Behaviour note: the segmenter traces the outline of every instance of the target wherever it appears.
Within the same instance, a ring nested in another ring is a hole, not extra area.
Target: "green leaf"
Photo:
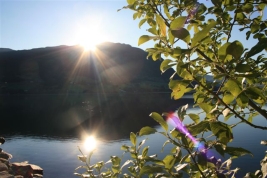
[[[146,19],[142,19],[139,23],[139,28],[141,28],[141,26],[148,20]]]
[[[141,141],[138,146],[137,151],[138,153],[140,149],[146,141],[148,139],[145,139]]]
[[[193,80],[193,76],[185,69],[181,69],[180,71],[179,69],[179,73],[177,72],[179,76],[186,80]]]
[[[253,34],[259,31],[260,29],[260,25],[255,23],[252,23],[250,29],[251,27],[251,33]]]
[[[185,135],[186,134],[181,134],[181,139],[182,143],[186,146],[184,147],[189,147],[190,144],[189,144],[188,140]]]
[[[134,166],[130,166],[129,168],[128,166],[128,170],[132,175],[136,176],[137,174],[136,175],[135,167]]]
[[[159,35],[157,33],[157,29],[154,27],[150,28],[147,30],[147,31],[155,35]]]
[[[229,118],[233,116],[235,114],[231,113],[227,115],[224,119],[225,122],[229,120]]]
[[[144,127],[139,131],[139,136],[147,135],[154,134],[156,131],[157,133],[157,130],[148,126]]]
[[[199,115],[190,113],[190,114],[187,115],[197,124],[198,122],[199,124],[200,117],[199,119]]]
[[[156,21],[160,28],[161,34],[161,35],[165,37],[166,35],[166,26],[165,22],[161,16],[157,14],[156,15]]]
[[[90,164],[91,160],[91,158],[95,150],[95,149],[91,151],[90,152],[87,158],[87,163]]]
[[[254,6],[250,3],[246,3],[246,4],[242,6],[242,10],[247,13],[249,13],[253,11]]]
[[[201,41],[201,40],[207,36],[211,29],[212,28],[216,25],[216,21],[212,19],[213,20],[210,20],[208,25],[205,26],[202,30],[195,34],[193,38],[192,39],[191,48],[192,48],[197,45],[197,43]]]
[[[133,162],[132,160],[128,160],[121,166],[120,170],[122,170],[122,168],[129,164]]]
[[[205,103],[199,103],[200,108],[201,108],[207,113],[209,113],[213,108],[213,106],[209,104]]]
[[[160,66],[160,69],[163,74],[167,69],[168,69],[174,66],[176,64],[172,63],[175,61],[169,59],[165,59],[165,61],[164,59]]]
[[[214,145],[215,150],[221,155],[224,156],[225,150],[221,144],[216,144],[218,145]]]
[[[111,159],[112,165],[117,165],[115,166],[120,165],[121,159],[117,156],[111,156]]]
[[[87,157],[82,155],[78,155],[78,159],[83,162],[86,162],[87,158]]]
[[[140,171],[140,176],[148,174],[153,174],[163,172],[163,168],[160,166],[159,166],[146,165],[142,167]]]
[[[236,69],[237,72],[241,73],[245,73],[250,71],[251,70],[251,66],[248,64],[237,64]]]
[[[236,13],[236,20],[239,21],[243,21],[245,17],[246,16],[242,13]]]
[[[174,40],[175,38],[172,34],[171,29],[168,29],[168,35],[170,44],[173,45],[174,44]]]
[[[223,97],[223,102],[227,104],[230,104],[233,100],[234,102],[235,97],[231,94],[225,94]]]
[[[176,100],[182,98],[185,93],[186,91],[187,93],[187,88],[185,88],[189,85],[190,81],[188,80],[171,80],[169,83],[169,88],[173,90],[172,94],[171,92],[171,97],[172,97]]]
[[[260,113],[250,113],[248,119],[247,118],[248,122],[252,123],[252,122],[254,118],[255,117]]]
[[[130,140],[133,145],[136,146],[136,136],[132,131],[130,134]]]
[[[171,94],[171,98],[174,98],[172,99],[177,100],[183,97],[185,93],[183,90],[179,90],[181,91],[173,91]]]
[[[248,40],[251,34],[251,31],[247,31],[246,34],[246,40]]]
[[[139,13],[137,12],[133,14],[133,20],[135,20],[138,16]]]
[[[179,164],[175,167],[176,171],[177,172],[181,170],[187,166],[189,164],[185,163],[182,163],[184,164]]]
[[[218,52],[220,61],[224,62],[225,61],[231,61],[232,57],[228,54],[227,50],[228,48],[231,44],[232,43],[226,43],[222,46],[221,46]]]
[[[200,165],[202,169],[206,169],[207,167],[207,157],[205,153],[201,152],[199,154],[198,152],[197,159],[199,165]]]
[[[249,99],[244,93],[240,93],[236,99],[237,104],[242,108],[244,108],[248,105]]]
[[[171,143],[170,140],[166,140],[163,145],[161,151],[162,153],[164,151],[164,147],[168,144]]]
[[[226,118],[231,111],[229,108],[225,108],[222,112],[223,116]]]
[[[236,157],[242,156],[248,154],[250,154],[252,156],[254,155],[249,151],[243,148],[237,147],[226,147],[225,152],[232,156],[238,156]]]
[[[146,157],[148,152],[149,146],[148,146],[144,148],[142,152],[142,157]]]
[[[138,46],[139,46],[144,43],[150,40],[151,38],[151,37],[147,35],[144,35],[140,37],[138,41]]]
[[[177,37],[177,38],[182,40],[186,42],[187,43],[189,43],[190,39],[190,35],[189,31],[184,28],[180,28],[176,30],[171,30],[172,35],[175,37]]]
[[[178,29],[184,27],[185,21],[186,23],[187,16],[180,16],[178,17],[174,20],[171,22],[170,27],[172,30]]]
[[[220,7],[221,7],[222,3],[222,0],[211,0],[211,1],[215,6]]]
[[[115,175],[119,173],[120,167],[119,165],[114,165],[111,167],[114,174]]]
[[[252,87],[248,87],[245,91],[246,95],[251,99],[252,99],[256,102],[261,104],[265,102],[266,100],[266,98],[263,93],[261,89],[254,87],[250,86]]]
[[[182,122],[184,120],[184,116],[186,113],[187,107],[188,109],[188,104],[187,104],[185,105],[184,105],[180,107],[179,106],[177,113],[178,117],[178,119],[179,117]]]
[[[263,3],[259,4],[257,7],[256,5],[257,10],[261,11],[264,10],[264,9],[266,5],[265,3]]]
[[[186,80],[171,80],[169,83],[169,88],[173,90],[174,91],[179,91],[183,90],[189,85],[190,81]]]
[[[218,52],[219,58],[221,61],[225,61],[225,59],[228,60],[226,59],[230,59],[230,57],[227,52],[227,50],[231,43],[228,42],[226,43],[222,46],[220,47]]]
[[[213,134],[218,138],[221,143],[226,144],[229,142],[231,142],[233,138],[232,129],[226,124],[222,122],[218,121],[213,121],[215,122],[210,122],[210,127]]]
[[[190,154],[188,154],[184,156],[183,157],[180,162],[181,163],[185,162],[190,163],[191,162],[191,158]]]
[[[131,5],[135,3],[135,0],[127,0],[127,2],[130,6]]]
[[[121,150],[126,151],[128,151],[129,147],[130,146],[124,145],[122,145],[121,148]]]
[[[167,155],[163,160],[165,167],[165,168],[170,170],[174,165],[176,160],[176,159],[174,155]]]
[[[226,53],[231,55],[236,59],[240,59],[240,58],[242,54],[244,49],[242,43],[238,41],[235,41],[233,42],[228,46],[226,51],[228,52]]]
[[[180,132],[175,129],[177,128],[174,128],[174,129],[170,131],[170,134],[173,136],[171,137],[178,138],[182,135],[181,134]]]
[[[263,39],[259,39],[259,41],[255,46],[251,48],[251,50],[247,53],[246,58],[249,58],[255,55],[256,54],[260,53],[262,50],[266,48],[267,40],[267,38],[261,38]]]
[[[164,4],[164,12],[169,19],[171,18],[171,16],[169,12],[168,5],[166,4]]]
[[[223,87],[227,89],[227,91],[228,91],[235,97],[237,97],[242,91],[239,84],[234,80],[232,79],[230,79],[225,83],[225,87]]]
[[[174,48],[172,56],[176,57],[181,55],[182,53],[182,49],[179,47],[175,47],[177,48]]]
[[[204,131],[209,130],[209,122],[207,121],[203,121],[199,122],[199,123],[188,127],[188,131],[192,134],[191,135],[195,136]]]
[[[155,121],[159,123],[165,131],[168,131],[168,126],[166,122],[162,117],[162,116],[155,112],[153,112],[150,114],[150,118],[151,116]]]

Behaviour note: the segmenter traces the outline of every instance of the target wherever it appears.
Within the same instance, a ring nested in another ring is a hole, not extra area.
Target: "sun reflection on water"
[[[85,139],[84,143],[84,147],[86,150],[87,151],[92,151],[96,148],[97,142],[97,141],[94,136],[89,136]]]

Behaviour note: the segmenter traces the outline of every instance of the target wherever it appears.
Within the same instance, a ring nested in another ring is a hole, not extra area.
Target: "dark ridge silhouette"
[[[0,48],[0,54],[1,52],[14,51],[12,49],[6,48]]]
[[[64,46],[41,48],[29,50],[11,51],[0,53],[0,82],[2,83],[1,94],[17,94],[56,93],[74,93],[99,92],[99,85],[107,86],[106,92],[110,92],[118,89],[134,91],[141,91],[160,90],[169,91],[166,84],[173,73],[171,69],[162,75],[159,70],[160,61],[155,62],[150,59],[146,59],[147,53],[140,49],[131,47],[130,45],[111,43],[102,43],[95,52],[83,52],[82,48],[78,46]],[[12,87],[8,84],[13,83]]]

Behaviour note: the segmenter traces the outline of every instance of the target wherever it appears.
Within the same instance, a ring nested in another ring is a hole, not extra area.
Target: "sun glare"
[[[89,50],[93,51],[95,50],[97,45],[106,41],[108,41],[107,37],[102,33],[100,27],[99,28],[98,24],[92,24],[91,22],[90,26],[80,26],[77,31],[76,38],[76,43],[83,47],[85,51],[89,51]]]
[[[87,151],[93,151],[96,147],[97,143],[96,139],[92,136],[90,136],[86,138],[84,142],[84,146]]]

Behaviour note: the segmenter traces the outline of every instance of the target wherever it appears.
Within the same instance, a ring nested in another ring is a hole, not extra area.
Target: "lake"
[[[151,106],[145,110],[141,107],[133,110],[140,113],[133,116],[144,117],[136,119],[136,118],[117,113],[113,116],[124,117],[118,119],[118,123],[110,125],[111,129],[107,123],[105,127],[98,126],[106,124],[104,123],[97,125],[93,123],[94,128],[90,127],[88,128],[84,127],[77,132],[64,131],[61,127],[57,128],[53,125],[50,126],[46,124],[42,126],[43,121],[38,124],[40,120],[38,118],[51,117],[51,113],[55,113],[59,118],[50,118],[50,120],[57,119],[61,122],[64,115],[68,118],[75,117],[78,123],[83,123],[88,114],[95,115],[87,109],[95,110],[94,106],[87,107],[91,104],[83,98],[87,96],[64,96],[65,101],[69,100],[74,103],[75,109],[68,103],[69,109],[60,109],[50,105],[46,102],[47,97],[54,98],[57,103],[60,96],[48,96],[44,97],[36,96],[20,96],[18,97],[11,97],[8,99],[2,97],[2,106],[6,109],[12,105],[15,108],[24,107],[16,112],[8,114],[5,110],[1,110],[1,122],[2,120],[0,135],[6,138],[6,143],[0,147],[14,156],[10,162],[18,162],[29,161],[29,163],[38,165],[44,169],[44,178],[73,178],[74,168],[84,164],[77,159],[77,155],[80,155],[78,146],[86,153],[83,143],[84,143],[82,133],[95,133],[97,137],[97,148],[92,157],[92,162],[102,161],[108,161],[111,155],[121,156],[124,152],[120,150],[122,144],[130,144],[128,137],[131,130],[137,132],[143,126],[148,124],[154,126],[159,130],[162,128],[156,126],[152,119],[148,117],[148,112],[157,111],[159,106],[166,107],[161,109],[169,111],[182,105],[189,103],[189,110],[196,113],[200,110],[192,107],[192,98],[189,96],[175,103],[170,103],[170,105],[163,104],[155,107]],[[233,129],[234,135],[234,141],[228,145],[249,149],[254,155],[253,157],[246,155],[237,160],[233,160],[232,168],[238,167],[241,168],[239,175],[245,175],[246,172],[253,172],[260,168],[260,161],[263,157],[267,148],[259,144],[261,140],[267,140],[267,131],[255,129],[244,124],[241,124]],[[161,147],[165,141],[164,137],[159,134],[147,136],[149,138],[146,145],[150,145],[149,155],[157,154],[162,157],[171,150],[171,145],[168,145],[161,154]],[[254,123],[267,126],[267,121],[257,116]],[[141,106],[145,106],[150,98],[146,95],[143,95],[143,100],[137,102],[142,102]],[[41,110],[44,104],[50,107],[50,111],[46,112]],[[24,117],[30,117],[26,124],[23,121]],[[116,121],[109,118],[108,124],[110,124]],[[161,99],[158,94],[154,94],[154,98]],[[231,118],[228,123],[233,123],[235,118]],[[39,111],[29,111],[38,107]],[[114,114],[116,107],[109,112]],[[185,123],[190,123],[189,119],[185,119]],[[130,158],[128,155],[124,155],[124,159]],[[107,112],[106,108],[102,108],[103,112]],[[38,113],[42,114],[34,120]],[[35,102],[40,104],[35,107]],[[127,107],[121,106],[123,110]],[[213,155],[218,156],[215,151]],[[48,124],[55,124],[53,121]],[[8,117],[8,119],[3,119],[3,117]],[[144,140],[144,137],[138,140]],[[72,120],[70,125],[74,123]],[[102,112],[97,111],[98,114]],[[15,118],[19,116],[20,114],[20,118]],[[98,119],[102,122],[104,120]]]

